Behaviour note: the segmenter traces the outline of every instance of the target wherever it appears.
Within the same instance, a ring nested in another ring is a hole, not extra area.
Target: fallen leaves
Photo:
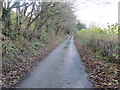
[[[27,47],[26,49],[25,47],[26,51],[25,53],[27,54],[22,54],[22,56],[18,58],[22,59],[20,58],[22,57],[26,57],[25,59],[23,58],[21,58],[25,60],[10,62],[14,64],[13,65],[9,64],[7,64],[11,66],[11,67],[7,69],[5,68],[7,67],[2,67],[4,68],[2,72],[2,87],[5,88],[9,88],[13,87],[20,81],[24,78],[26,77],[27,73],[28,73],[35,68],[36,64],[48,55],[55,47],[59,45],[60,42],[61,44],[61,41],[57,40],[58,39],[54,37],[50,39],[52,40],[48,42],[51,42],[51,44],[47,44],[46,46],[42,47],[34,52],[37,52],[35,53],[37,54],[33,55],[34,53],[30,51],[31,52],[27,51]],[[3,62],[6,64],[5,59]],[[16,50],[15,53],[19,54],[18,53]],[[22,53],[20,52],[19,52],[20,55]],[[16,59],[16,57],[13,58]],[[18,56],[17,54],[16,56]],[[27,61],[26,59],[27,58]]]
[[[118,81],[119,76],[118,73],[119,70],[118,69],[115,65],[113,66],[104,62],[101,60],[99,60],[95,58],[95,54],[94,54],[91,52],[86,51],[86,49],[76,41],[75,40],[75,44],[77,48],[77,50],[82,58],[83,61],[86,68],[87,68],[87,72],[89,72],[90,77],[92,80],[96,88],[118,88],[120,84]]]

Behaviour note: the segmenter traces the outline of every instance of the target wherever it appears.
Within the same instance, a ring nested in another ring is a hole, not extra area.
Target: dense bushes
[[[99,56],[106,57],[107,59],[108,60],[112,62],[117,62],[118,64],[119,60],[118,49],[119,49],[118,40],[118,25],[116,24],[112,25],[108,25],[108,27],[104,29],[93,27],[88,30],[86,29],[82,29],[82,30],[77,32],[77,34],[76,34],[79,40],[79,42],[80,42],[85,46],[95,52],[99,54]]]

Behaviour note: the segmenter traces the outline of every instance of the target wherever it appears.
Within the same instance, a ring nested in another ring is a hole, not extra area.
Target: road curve
[[[91,82],[87,72],[85,70],[82,64],[82,62],[77,52],[76,48],[74,44],[74,40],[73,37],[66,40],[61,44],[47,57],[39,63],[38,64],[36,68],[32,71],[31,72],[29,76],[18,85],[19,88],[92,88],[93,86],[92,82]]]

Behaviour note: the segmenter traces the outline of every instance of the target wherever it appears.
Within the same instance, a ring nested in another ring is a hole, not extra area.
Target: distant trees
[[[43,31],[44,32],[51,34],[57,34],[55,35],[62,34],[69,34],[75,30],[76,26],[75,22],[75,17],[72,10],[71,3],[49,2],[31,2],[27,1],[17,2],[12,3],[8,0],[8,2],[2,2],[0,7],[2,12],[2,17],[1,15],[0,19],[2,22],[2,34],[3,34],[14,40],[18,40],[21,38],[27,38],[31,40],[33,38],[39,38],[43,35]],[[16,11],[13,11],[13,9],[16,9]]]
[[[86,28],[84,24],[83,24],[79,21],[76,26],[77,29],[80,30],[84,28]]]

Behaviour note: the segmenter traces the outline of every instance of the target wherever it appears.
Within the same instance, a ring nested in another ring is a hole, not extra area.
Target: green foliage
[[[76,26],[77,29],[80,30],[86,27],[85,26],[85,25],[79,22],[78,22]]]
[[[33,42],[35,43],[31,44],[29,48],[32,49],[36,50],[40,48],[40,47],[44,47],[46,45],[40,42]]]
[[[80,43],[82,43],[85,47],[89,49],[91,48],[93,52],[97,53],[96,54],[96,57],[102,59],[103,57],[107,57],[105,58],[112,62],[119,62],[118,47],[119,49],[118,42],[118,24],[114,24],[112,25],[108,25],[108,27],[104,29],[99,28],[95,27],[90,28],[89,30],[87,29],[82,29],[81,31],[77,31],[76,34],[77,37]]]
[[[101,50],[97,50],[96,52],[95,50],[96,58],[100,59],[104,59],[103,58],[102,54],[101,56],[102,52]]]
[[[12,22],[15,21],[16,17],[16,13],[13,11],[10,12]]]
[[[116,23],[117,24],[109,25],[108,23],[108,31],[107,29],[108,33],[109,34],[111,35],[114,34],[118,35],[118,24]]]
[[[118,30],[118,24],[113,25],[115,24],[111,25],[108,25],[108,28],[105,28],[104,30],[100,28],[94,27],[93,26],[90,30],[86,29],[82,29],[82,30],[77,32],[77,35],[83,39],[85,40],[83,41],[94,39],[103,40],[108,41],[112,41],[113,40],[117,42]],[[83,37],[85,38],[82,38]]]

